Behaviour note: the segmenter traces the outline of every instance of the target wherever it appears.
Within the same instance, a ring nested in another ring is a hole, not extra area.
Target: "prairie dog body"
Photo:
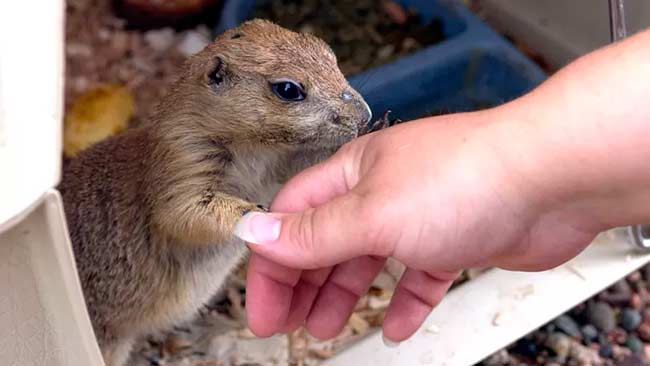
[[[298,171],[326,157],[339,146],[357,136],[370,120],[370,111],[360,95],[350,87],[338,68],[332,50],[316,37],[292,32],[265,21],[254,20],[226,32],[187,62],[168,96],[164,98],[148,123],[105,140],[83,152],[65,167],[60,185],[77,265],[93,326],[107,366],[122,366],[128,357],[133,341],[138,337],[188,319],[217,292],[229,273],[241,262],[247,252],[246,244],[232,235],[235,223],[244,214],[268,203],[281,184]]]

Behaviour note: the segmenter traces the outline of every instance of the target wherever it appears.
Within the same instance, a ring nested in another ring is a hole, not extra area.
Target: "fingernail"
[[[281,221],[271,215],[258,212],[249,212],[240,218],[235,227],[234,234],[241,239],[249,243],[256,244],[267,244],[276,240],[279,238],[281,226]]]
[[[384,334],[382,334],[382,340],[385,346],[389,348],[394,348],[398,347],[400,343],[392,341],[387,338],[386,338]]]

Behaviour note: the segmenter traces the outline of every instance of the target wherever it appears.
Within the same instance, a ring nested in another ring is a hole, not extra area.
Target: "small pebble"
[[[383,46],[377,51],[377,57],[382,60],[386,60],[390,58],[393,54],[395,50],[394,46],[390,44]]]
[[[642,353],[643,349],[643,344],[639,338],[633,335],[632,335],[627,338],[625,342],[625,346],[629,348],[632,352],[638,354]]]
[[[641,270],[643,276],[646,281],[650,281],[650,264],[646,264]]]
[[[648,289],[649,284],[644,281],[642,285],[640,285],[637,289],[637,294],[642,302],[644,304],[650,301],[650,293]]]
[[[637,332],[640,338],[646,342],[650,342],[650,324],[646,322],[644,322],[637,328]]]
[[[544,330],[545,332],[551,334],[549,333],[554,333],[556,331],[556,327],[554,323],[548,323],[544,328]]]
[[[640,281],[642,278],[641,272],[639,271],[634,271],[626,277],[627,280],[633,283]]]
[[[619,345],[612,345],[612,358],[616,359],[620,359],[626,356],[628,356],[632,354],[631,350],[629,348],[623,347]]]
[[[580,338],[582,334],[578,325],[570,316],[564,314],[555,319],[554,323],[558,329],[562,331],[572,337],[576,338]]]
[[[557,356],[562,357],[567,357],[569,353],[571,345],[571,339],[566,335],[562,333],[553,333],[546,339],[545,346],[552,350]]]
[[[562,365],[566,365],[567,361],[567,357],[563,356],[557,356],[549,358],[550,363],[554,363]]]
[[[601,362],[600,356],[599,356],[597,351],[588,347],[584,346],[577,342],[573,342],[570,352],[570,359],[578,363],[578,365],[584,366],[600,364]]]
[[[401,46],[403,50],[410,50],[417,49],[419,46],[417,40],[411,37],[406,37],[402,42]],[[467,276],[471,279],[471,277]]]
[[[619,363],[618,361],[617,366],[642,366],[644,365],[644,361],[640,355],[630,355],[623,358]]]
[[[632,290],[629,283],[628,282],[624,280],[620,280],[613,285],[611,286],[610,290],[615,293],[618,294],[630,295],[632,292]]]
[[[517,341],[512,351],[517,354],[527,357],[533,358],[537,355],[539,350],[537,345],[532,339],[523,338]]]
[[[506,349],[503,349],[497,352],[496,352],[489,357],[485,360],[483,362],[485,366],[499,366],[508,365],[510,362],[511,357]]]
[[[621,328],[617,327],[608,332],[608,340],[617,344],[623,344],[627,338],[627,332]]]
[[[632,290],[630,286],[626,280],[622,280],[617,282],[608,289],[608,291],[602,292],[598,295],[599,299],[608,303],[611,305],[620,306],[624,306],[629,303],[632,294]]]
[[[586,314],[588,321],[592,324],[597,328],[603,331],[608,332],[615,328],[616,324],[615,316],[611,306],[606,303],[600,301],[591,304],[587,307]]]
[[[613,349],[611,344],[604,344],[600,346],[599,351],[599,355],[602,357],[607,358],[611,358],[613,354]]]
[[[620,313],[619,318],[619,323],[622,328],[628,331],[632,331],[636,329],[641,323],[642,317],[640,313],[636,310],[631,308],[626,308]]]
[[[587,324],[581,328],[581,332],[583,337],[586,342],[591,342],[597,339],[598,337],[598,330],[593,325],[589,324]]]

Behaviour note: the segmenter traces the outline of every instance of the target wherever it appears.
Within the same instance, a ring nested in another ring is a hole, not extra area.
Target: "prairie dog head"
[[[331,146],[343,143],[357,136],[360,129],[370,121],[371,115],[370,109],[359,93],[350,86],[338,68],[336,59],[330,47],[317,37],[293,32],[265,20],[252,20],[222,34],[211,44],[188,61],[185,72],[174,89],[175,96],[167,108],[191,110],[190,123],[197,124],[192,128],[245,142],[255,143],[310,144],[320,146]]]

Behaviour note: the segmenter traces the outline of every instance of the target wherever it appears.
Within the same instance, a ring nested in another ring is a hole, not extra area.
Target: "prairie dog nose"
[[[344,90],[341,95],[341,99],[345,102],[351,102],[357,110],[359,110],[361,114],[361,117],[359,122],[359,126],[367,125],[370,121],[372,117],[372,113],[367,103],[360,97],[356,98],[349,90]]]

